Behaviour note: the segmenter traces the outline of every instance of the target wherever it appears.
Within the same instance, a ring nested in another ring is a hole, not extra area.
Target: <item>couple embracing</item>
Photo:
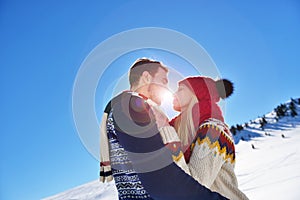
[[[181,113],[170,121],[159,107],[162,100],[162,93],[166,90],[168,83],[168,69],[160,62],[147,59],[138,59],[131,67],[129,73],[130,90],[123,92],[112,99],[106,106],[101,124],[100,149],[100,178],[102,182],[114,180],[118,191],[119,199],[125,200],[134,199],[188,200],[199,199],[248,199],[238,188],[237,178],[234,172],[235,155],[234,142],[228,127],[224,122],[224,118],[217,102],[231,95],[233,91],[233,87],[230,81],[222,79],[216,81],[208,77],[199,76],[186,78],[180,81],[177,90],[174,95],[173,108]]]

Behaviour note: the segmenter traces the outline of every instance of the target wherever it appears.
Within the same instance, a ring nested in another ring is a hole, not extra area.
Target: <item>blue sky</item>
[[[110,1],[106,3],[98,1],[13,1],[1,0],[0,5],[1,83],[1,132],[0,199],[40,199],[98,178],[98,162],[86,151],[79,138],[73,121],[72,108],[72,87],[81,64],[90,52],[101,42],[113,35],[129,29],[145,27],[161,27],[176,30],[192,38],[205,48],[216,64],[222,76],[233,81],[236,89],[234,95],[227,100],[226,111],[226,120],[230,125],[247,121],[270,111],[279,104],[293,97],[299,97],[299,86],[296,85],[299,79],[300,69],[299,65],[300,27],[300,4],[298,0],[272,1],[189,1],[184,2],[180,1]],[[103,105],[95,105],[99,114]],[[97,101],[101,99],[99,91],[96,96]],[[126,66],[132,60],[124,60]]]

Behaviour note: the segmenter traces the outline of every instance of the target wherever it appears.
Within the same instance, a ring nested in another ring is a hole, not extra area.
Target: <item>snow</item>
[[[271,132],[271,136],[265,136],[256,138],[248,142],[242,141],[236,146],[237,152],[236,154],[237,158],[235,170],[237,175],[240,189],[251,199],[299,199],[300,195],[299,185],[300,187],[300,153],[298,145],[300,144],[300,125],[295,129],[281,131],[279,130]],[[286,138],[280,137],[283,132]],[[249,142],[255,146],[254,150],[249,143]]]
[[[248,127],[237,133],[235,137],[236,147],[236,161],[235,170],[238,180],[240,189],[251,199],[259,200],[268,199],[281,199],[292,200],[300,198],[300,151],[298,147],[300,143],[300,107],[297,105],[298,116],[294,117],[288,116],[282,118],[277,122],[275,119],[275,113],[272,112],[265,115],[267,122],[263,131],[260,127],[259,119],[252,120]],[[44,199],[47,200],[63,200],[67,199],[72,200],[86,199],[95,200],[109,200],[118,199],[117,192],[114,182],[106,183],[101,183],[97,180]],[[244,140],[241,140],[242,136]],[[252,147],[254,144],[254,150]]]
[[[117,190],[114,184],[114,180],[108,183],[102,183],[98,180],[96,180],[77,187],[61,193],[44,199],[45,200],[114,200],[114,199],[118,200]]]

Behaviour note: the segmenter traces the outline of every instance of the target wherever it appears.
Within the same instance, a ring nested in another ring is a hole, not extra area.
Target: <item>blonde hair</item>
[[[189,146],[193,139],[194,139],[196,132],[194,123],[193,118],[193,113],[192,111],[193,107],[198,101],[197,97],[193,94],[192,93],[192,97],[191,101],[184,112],[181,113],[180,118],[177,119],[175,123],[175,127],[178,134],[180,140],[183,146],[183,148]]]

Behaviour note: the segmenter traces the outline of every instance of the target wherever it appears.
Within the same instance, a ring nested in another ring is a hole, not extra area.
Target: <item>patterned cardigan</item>
[[[119,199],[125,200],[134,199],[162,199],[167,200],[192,199],[227,199],[216,192],[213,192],[200,184],[190,176],[183,154],[180,148],[180,142],[174,128],[170,126],[158,130],[154,119],[152,115],[151,109],[157,109],[155,104],[142,96],[131,92],[123,92],[112,100],[107,106],[104,113],[101,125],[100,150],[101,159],[100,164],[100,181],[104,182],[114,180],[118,191]]]
[[[238,188],[238,184],[237,179],[234,172],[235,156],[235,151],[234,142],[231,134],[226,124],[221,121],[216,119],[210,118],[202,123],[199,128],[196,136],[193,142],[190,147],[191,154],[190,156],[188,165],[190,170],[191,175],[201,184],[212,190],[217,192],[230,199],[239,200],[244,200],[249,199]]]

